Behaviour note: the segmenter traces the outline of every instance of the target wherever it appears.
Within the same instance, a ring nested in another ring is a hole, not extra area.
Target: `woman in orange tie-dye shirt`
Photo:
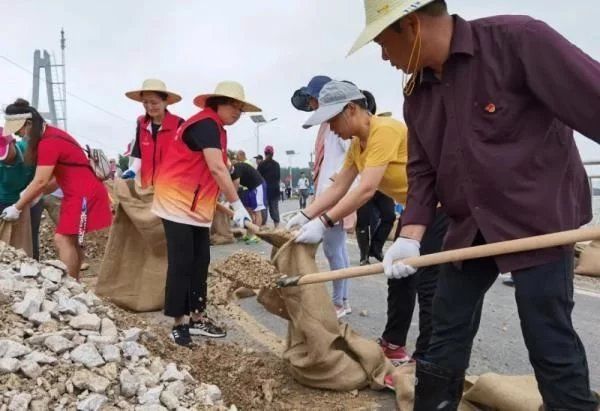
[[[204,314],[207,303],[207,279],[210,254],[209,232],[218,197],[222,191],[234,211],[234,222],[241,227],[251,218],[239,199],[227,166],[227,134],[225,127],[236,123],[243,112],[258,112],[259,108],[245,101],[243,86],[235,82],[221,82],[213,93],[200,95],[194,99],[194,104],[203,109],[180,126],[154,182],[155,193],[152,211],[162,219],[167,239],[168,266],[164,313],[175,319],[171,335],[176,344],[187,346],[191,345],[191,335],[200,335],[216,338],[225,336],[226,332]],[[189,323],[185,323],[185,316],[190,316]]]

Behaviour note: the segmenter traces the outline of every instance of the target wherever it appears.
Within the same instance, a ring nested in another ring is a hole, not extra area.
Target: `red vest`
[[[223,161],[227,163],[227,134],[222,122],[216,113],[211,108],[206,108],[182,124],[169,148],[168,153],[163,159],[160,170],[155,179],[154,187],[155,191],[152,211],[160,217],[172,221],[197,226],[210,227],[213,217],[220,190],[208,167],[202,151],[191,151],[182,138],[185,131],[189,126],[201,120],[209,118],[215,121],[219,127],[220,139]]]
[[[174,138],[177,130],[183,119],[166,111],[161,127],[158,132],[155,141],[152,136],[151,119],[147,116],[140,116],[138,119],[138,141],[141,159],[141,173],[140,178],[142,187],[146,188],[153,185],[157,171],[162,161],[166,156],[166,152]]]

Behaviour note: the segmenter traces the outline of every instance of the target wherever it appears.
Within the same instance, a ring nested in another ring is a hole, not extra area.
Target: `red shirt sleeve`
[[[59,159],[60,151],[59,145],[56,141],[55,144],[50,144],[49,140],[42,139],[39,143],[38,147],[38,151],[37,166],[53,166],[57,164]]]

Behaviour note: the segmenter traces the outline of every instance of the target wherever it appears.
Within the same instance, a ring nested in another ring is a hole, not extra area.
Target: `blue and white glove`
[[[303,211],[299,211],[296,215],[289,220],[286,225],[286,229],[290,231],[294,228],[297,227],[301,227],[308,223],[310,220]]]
[[[322,241],[325,232],[327,228],[320,218],[316,218],[307,223],[301,227],[297,236],[296,235],[295,243],[316,244]]]
[[[245,221],[247,220],[251,222],[252,220],[248,212],[245,208],[240,199],[230,204],[234,211],[233,220],[235,225],[244,229],[245,225]]]
[[[15,205],[11,205],[3,210],[2,214],[0,214],[0,218],[6,221],[13,222],[18,220],[20,216],[21,212],[21,211],[16,208]]]
[[[136,175],[136,172],[130,169],[128,169],[122,174],[121,178],[125,180],[130,179],[134,179]]]
[[[134,179],[139,172],[141,168],[141,159],[135,158],[133,158],[133,161],[130,167],[122,174],[121,178],[126,180],[129,179]]]
[[[411,257],[416,257],[420,256],[420,242],[415,240],[402,237],[399,237],[386,252],[383,260],[384,272],[387,278],[394,279],[404,278],[416,273],[416,268],[396,260],[402,260]]]

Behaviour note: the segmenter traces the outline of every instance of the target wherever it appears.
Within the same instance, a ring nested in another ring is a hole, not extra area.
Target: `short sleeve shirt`
[[[47,129],[39,143],[37,163],[38,166],[55,166],[54,172],[57,182],[64,194],[65,198],[72,196],[82,197],[89,196],[97,191],[97,186],[101,184],[90,168],[88,160],[83,150],[73,138],[69,136],[56,136],[55,129],[47,125]]]
[[[385,117],[371,117],[370,132],[365,149],[361,148],[359,139],[354,137],[345,159],[344,168],[355,166],[360,174],[365,168],[387,166],[378,190],[391,197],[398,203],[405,205],[408,186],[406,170],[407,162],[407,128],[403,123],[394,119]]]
[[[251,190],[256,188],[262,184],[264,180],[258,171],[251,166],[244,162],[235,163],[232,175],[233,180],[240,179],[240,185]]]
[[[209,118],[207,118],[190,125],[184,132],[182,139],[191,151],[202,151],[203,149],[210,148],[221,149],[221,147],[219,127],[215,121]]]

